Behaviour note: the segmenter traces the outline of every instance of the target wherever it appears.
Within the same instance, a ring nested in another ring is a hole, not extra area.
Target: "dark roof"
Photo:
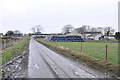
[[[57,34],[53,33],[49,34],[44,34],[40,33],[42,34],[36,34],[39,35],[64,35],[59,33]],[[37,35],[33,33],[33,34],[30,35]]]
[[[84,32],[84,34],[103,34],[100,32]]]
[[[92,34],[87,37],[94,37],[98,35],[99,34]]]
[[[36,34],[39,35],[51,35],[49,34]],[[30,35],[37,35],[33,33],[33,34]]]

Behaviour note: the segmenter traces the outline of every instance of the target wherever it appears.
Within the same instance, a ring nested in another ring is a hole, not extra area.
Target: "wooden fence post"
[[[81,54],[82,52],[82,40],[81,42]]]
[[[56,47],[57,45],[57,39],[56,41]]]
[[[68,47],[70,51],[70,41],[68,41]]]
[[[107,48],[108,48],[106,44],[106,60],[107,62],[107,55],[108,49]]]
[[[13,39],[13,47],[14,45],[14,37]]]
[[[4,49],[6,49],[6,39],[4,39]]]
[[[11,38],[10,40],[10,48],[11,46]]]

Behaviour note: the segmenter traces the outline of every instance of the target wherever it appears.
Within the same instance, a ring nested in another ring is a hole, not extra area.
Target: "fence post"
[[[68,41],[68,47],[70,51],[70,41]]]
[[[82,40],[81,42],[81,54],[82,52]]]
[[[107,62],[107,55],[108,49],[107,48],[108,48],[106,44],[106,60]]]
[[[11,46],[11,38],[10,40],[10,48]]]
[[[14,45],[14,37],[13,39],[13,47]]]
[[[57,45],[57,39],[56,41],[56,47]]]
[[[6,39],[4,39],[4,49],[6,49]]]

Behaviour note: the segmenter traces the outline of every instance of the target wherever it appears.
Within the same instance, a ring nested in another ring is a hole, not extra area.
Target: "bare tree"
[[[42,25],[37,25],[36,27],[37,31],[37,33],[40,32],[40,34],[43,30],[44,29],[40,26]]]
[[[98,30],[95,28],[91,28],[91,32],[96,32]]]
[[[77,32],[83,34],[85,33],[83,32],[90,31],[90,26],[84,25],[80,26],[82,27],[76,29]]]
[[[78,33],[82,34],[85,38],[86,40],[86,37],[85,32],[89,32],[90,30],[90,26],[86,25],[83,25],[79,28],[75,29]]]
[[[37,38],[37,34],[42,32],[40,31],[43,31],[43,27],[42,29],[41,25],[37,25],[33,27],[32,26],[32,30],[31,28],[32,32],[36,35]]]
[[[62,28],[62,33],[66,34],[70,33],[73,28],[74,27],[70,24],[67,25]]]
[[[103,32],[101,31],[105,30],[101,27],[97,27],[97,31],[99,32]]]
[[[89,30],[91,30],[89,25],[87,26],[86,27],[86,31],[89,32],[91,31]]]
[[[105,27],[104,30],[104,32],[106,36],[113,35],[115,30],[110,27]]]
[[[112,36],[115,32],[114,28],[113,31],[112,29],[110,33]]]
[[[32,29],[31,29],[34,34],[36,34],[36,31],[34,26]]]

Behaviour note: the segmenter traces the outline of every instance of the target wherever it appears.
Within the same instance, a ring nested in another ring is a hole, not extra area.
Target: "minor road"
[[[28,77],[31,78],[108,78],[108,76],[104,75],[105,74],[99,72],[99,71],[92,69],[82,64],[81,64],[78,62],[65,57],[51,50],[40,43],[39,43],[33,39],[31,39],[30,42],[29,50],[30,50],[29,58],[28,71]]]

